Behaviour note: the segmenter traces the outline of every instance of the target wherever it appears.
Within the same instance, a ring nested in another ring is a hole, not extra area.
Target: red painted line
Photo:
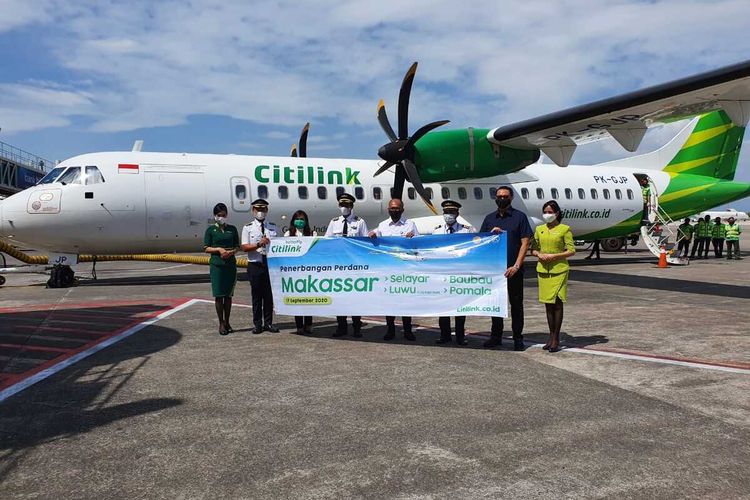
[[[149,306],[160,306],[167,304],[174,307],[192,299],[188,297],[179,297],[177,298],[169,298],[159,299],[153,303],[146,300],[135,300],[113,301],[109,300],[89,301],[70,303],[60,303],[44,304],[26,305],[15,307],[10,307],[0,308],[0,313],[11,313],[58,310],[81,308],[100,307],[125,307],[129,306],[134,309],[143,309],[147,311]]]
[[[5,348],[12,349],[16,349],[22,351],[26,350],[33,351],[58,352],[59,353],[70,353],[73,349],[68,348],[48,347],[37,346],[22,344],[14,344],[0,343],[0,349]]]
[[[568,347],[575,347],[579,349],[585,350],[607,352],[636,356],[654,359],[660,359],[674,361],[686,362],[705,365],[712,366],[750,370],[750,363],[727,361],[717,361],[699,358],[683,357],[655,354],[640,351],[603,347],[599,346],[595,347],[586,346],[578,347],[573,345]]]
[[[72,328],[41,326],[19,325],[14,325],[13,329],[22,329],[38,331],[53,332],[70,333],[81,334],[84,336],[92,336],[97,338],[107,334],[107,332],[73,328]],[[14,333],[12,332],[6,332],[0,331],[0,334],[7,333]]]

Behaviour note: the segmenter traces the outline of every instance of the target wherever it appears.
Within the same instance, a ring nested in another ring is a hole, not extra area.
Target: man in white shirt
[[[402,200],[398,199],[391,199],[388,205],[388,210],[390,217],[379,224],[375,230],[369,233],[370,238],[389,236],[400,236],[409,238],[420,235],[414,222],[409,219],[403,218],[404,206]],[[407,340],[413,341],[417,339],[412,332],[411,326],[412,324],[411,317],[402,317],[404,336]],[[392,340],[395,336],[395,316],[386,316],[387,330],[384,340]]]
[[[263,199],[257,199],[251,203],[254,220],[243,227],[241,238],[241,249],[247,252],[248,263],[247,272],[252,294],[253,322],[254,326],[251,333],[258,334],[265,330],[274,333],[280,332],[278,328],[273,325],[273,299],[269,273],[267,265],[267,248],[270,242],[270,238],[277,236],[275,223],[265,221],[268,210],[268,202]]]
[[[347,193],[343,193],[338,199],[339,208],[342,214],[334,218],[329,222],[325,236],[328,237],[362,237],[367,236],[368,232],[365,220],[354,214],[354,209],[355,197]],[[346,316],[337,316],[337,329],[332,337],[340,337],[347,334],[348,329]],[[362,337],[361,330],[362,323],[361,316],[352,316],[353,337]]]
[[[437,235],[465,233],[476,233],[475,228],[469,225],[465,225],[457,221],[461,204],[452,200],[446,200],[441,203],[443,210],[444,222],[436,227],[432,234]],[[450,322],[450,317],[440,317],[439,322],[441,337],[435,342],[438,344],[448,344],[452,342]],[[455,323],[456,343],[460,346],[465,346],[469,344],[465,339],[465,324],[466,316],[455,316]]]

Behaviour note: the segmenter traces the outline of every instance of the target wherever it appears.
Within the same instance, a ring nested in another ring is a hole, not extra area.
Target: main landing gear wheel
[[[60,265],[55,265],[52,269],[50,277],[47,283],[47,288],[66,288],[75,285],[75,279],[74,272],[70,266]]]
[[[6,280],[4,276],[0,276],[0,286],[3,286],[5,284]]]

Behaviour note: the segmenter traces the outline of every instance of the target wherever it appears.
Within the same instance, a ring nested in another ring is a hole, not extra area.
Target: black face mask
[[[497,206],[501,209],[505,209],[509,207],[511,204],[512,200],[508,199],[496,199],[495,201]]]
[[[401,217],[403,210],[388,210],[389,214],[391,218],[394,222],[398,221]]]

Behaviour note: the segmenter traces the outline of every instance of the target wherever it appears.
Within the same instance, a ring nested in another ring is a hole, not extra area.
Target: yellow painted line
[[[733,124],[728,124],[722,125],[713,128],[698,132],[693,132],[683,146],[682,149],[688,148],[709,140],[727,131],[733,127]]]
[[[682,198],[690,195],[697,192],[711,187],[717,184],[712,182],[712,184],[708,184],[689,188],[665,194],[659,197],[659,204],[664,203]]]
[[[712,156],[670,165],[665,168],[665,171],[678,173],[693,169],[709,163],[719,157],[719,155]]]

